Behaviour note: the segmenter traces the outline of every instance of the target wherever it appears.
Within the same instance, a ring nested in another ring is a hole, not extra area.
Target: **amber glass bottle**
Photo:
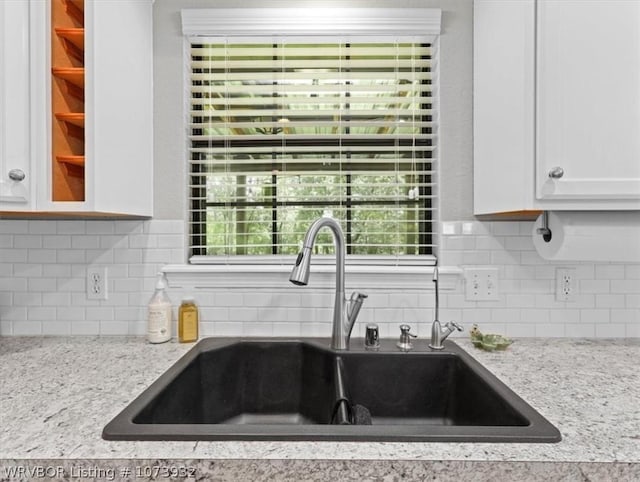
[[[199,317],[198,310],[193,297],[184,297],[179,309],[178,324],[178,338],[180,343],[193,342],[198,340]]]

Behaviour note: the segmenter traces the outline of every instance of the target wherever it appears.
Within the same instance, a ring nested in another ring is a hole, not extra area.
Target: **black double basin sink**
[[[348,351],[331,350],[328,340],[306,339],[203,339],[108,424],[103,430],[103,438],[109,440],[277,440],[489,442],[558,442],[562,437],[557,429],[474,359],[453,342],[447,341],[442,352],[428,349],[400,353],[390,341],[375,353],[356,348]]]

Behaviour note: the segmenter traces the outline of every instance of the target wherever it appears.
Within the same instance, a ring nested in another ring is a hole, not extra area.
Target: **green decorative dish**
[[[501,335],[493,334],[482,334],[478,328],[478,326],[474,324],[470,332],[471,341],[474,347],[488,351],[502,351],[507,349],[514,341]]]

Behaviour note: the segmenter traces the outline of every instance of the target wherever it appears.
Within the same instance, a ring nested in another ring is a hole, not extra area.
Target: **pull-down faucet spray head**
[[[289,280],[294,284],[301,286],[306,286],[308,283],[310,271],[311,253],[311,248],[305,246],[299,253],[294,266],[291,272]]]

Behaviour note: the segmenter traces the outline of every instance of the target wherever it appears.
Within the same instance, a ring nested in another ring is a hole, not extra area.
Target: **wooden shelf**
[[[74,45],[79,49],[84,51],[84,28],[55,28],[55,31],[58,36],[70,42]]]
[[[56,160],[65,167],[67,174],[72,177],[82,179],[84,178],[85,156],[63,155],[56,155]]]
[[[84,76],[85,70],[81,67],[71,67],[67,68],[59,67],[53,67],[52,70],[53,75],[72,84],[77,87],[84,89]]]
[[[84,167],[85,163],[85,156],[69,155],[56,155],[56,160],[61,163],[68,164],[81,167]]]
[[[85,138],[84,124],[85,118],[84,113],[55,113],[56,119],[62,123],[63,123],[66,135],[84,142]]]
[[[84,63],[84,28],[55,28],[56,35],[62,39],[63,45],[66,52],[71,56],[82,63]]]
[[[85,120],[85,113],[55,113],[55,117],[60,121],[75,125],[75,126],[84,128]]]

